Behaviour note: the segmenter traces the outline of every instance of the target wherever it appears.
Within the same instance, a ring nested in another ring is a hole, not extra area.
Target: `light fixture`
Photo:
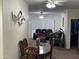
[[[51,1],[48,0],[48,3],[46,5],[47,8],[55,8],[57,6],[53,3],[55,2],[53,2],[50,0]]]
[[[42,19],[44,19],[43,10],[41,10],[39,18]]]
[[[52,3],[51,6],[53,8],[57,7],[56,6],[56,5]]]
[[[51,8],[51,4],[49,3],[47,4],[46,5],[47,8]]]
[[[40,19],[44,19],[44,16],[42,15],[39,16]]]

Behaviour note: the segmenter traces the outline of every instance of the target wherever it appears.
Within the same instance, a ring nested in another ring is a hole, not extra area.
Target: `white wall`
[[[37,14],[30,14],[30,20],[35,21],[40,21],[38,20],[43,21],[47,21],[51,20],[53,24],[52,26],[52,30],[59,30],[61,22],[61,13],[53,13],[51,14],[46,14],[44,19],[41,20],[39,17],[41,15]],[[55,24],[55,28],[54,27]],[[55,23],[54,22],[55,20]]]
[[[30,19],[29,17],[31,24],[31,26],[33,21],[36,25],[37,20],[39,22],[40,20],[41,23],[40,24],[39,26],[43,26],[43,24],[41,24],[42,23],[47,21],[51,21],[52,22],[51,27],[52,25],[52,29],[54,32],[60,30],[58,29],[62,27],[61,26],[62,20],[61,22],[62,18],[62,13],[60,12],[56,13],[53,13],[49,14],[51,13],[43,15],[46,17],[43,19],[41,19],[39,18],[40,14],[38,14],[30,13],[29,15]],[[32,29],[30,33],[31,34],[32,34]],[[32,36],[33,35],[31,35],[31,36]]]
[[[62,16],[65,18],[65,22],[64,20],[65,24],[64,22],[65,28],[64,26],[65,37],[66,41],[65,39],[66,43],[66,49],[70,49],[71,39],[71,32],[70,34],[71,30],[71,19],[79,19],[79,9],[69,9],[65,11]]]
[[[71,30],[71,19],[79,19],[79,9],[68,9],[63,12],[62,13],[62,17],[64,17],[64,27],[62,27],[62,23],[61,24],[61,28],[63,28],[63,29],[65,33],[65,39],[66,49],[70,49],[70,43],[71,45],[70,41],[71,37],[70,39],[71,35],[71,32],[70,34]],[[62,20],[60,21],[62,22]]]
[[[2,0],[0,0],[0,59],[3,59],[3,29],[2,16]]]
[[[27,34],[28,29],[27,31],[28,25],[27,27],[28,17],[28,7],[27,3],[23,0],[3,0],[3,31],[4,39],[3,37],[4,41],[4,59],[19,59],[18,56],[19,58],[18,44],[19,40],[21,40],[26,37],[27,39],[27,36],[28,32]],[[18,14],[18,13],[21,9],[22,13],[26,20],[20,27],[18,24],[19,23],[16,23],[12,20],[11,13],[12,12],[16,13],[14,14]]]
[[[68,45],[70,46],[71,37],[70,39],[71,35],[71,32],[70,34],[71,30],[71,19],[79,19],[79,9],[69,9],[68,12],[68,34],[67,32],[68,36],[67,37],[68,41],[66,42],[70,43]]]
[[[27,29],[29,30],[27,32],[29,33],[27,35],[29,39],[30,39],[32,35],[31,36],[32,30],[31,31],[32,27],[31,24],[32,26],[32,24],[30,20],[29,19],[27,26],[29,27]],[[29,18],[30,18],[30,17],[29,16]]]
[[[73,19],[79,19],[79,9],[69,9],[68,11],[68,15],[70,20]]]

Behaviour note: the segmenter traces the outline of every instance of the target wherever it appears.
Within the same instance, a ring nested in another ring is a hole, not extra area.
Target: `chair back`
[[[24,38],[23,43],[23,44],[25,48],[28,47],[28,43],[26,38]]]
[[[19,44],[21,55],[21,59],[36,59],[37,57],[37,48],[32,47],[28,47],[28,43],[26,38],[25,37],[23,41],[21,40],[20,39]]]
[[[21,40],[20,39],[19,44],[21,55],[22,56],[24,56],[24,50],[23,41]]]
[[[39,33],[43,31],[40,29],[36,29],[36,33]]]
[[[45,34],[46,34],[46,29],[42,29],[42,33]]]
[[[49,39],[50,47],[50,59],[52,59],[52,58],[53,46],[54,45],[53,38],[51,38]]]
[[[40,42],[45,43],[46,42],[46,38],[47,37],[43,36],[38,37],[40,38]]]
[[[28,50],[28,59],[37,59],[37,52],[38,50],[37,49],[33,47],[29,47]]]
[[[52,29],[48,29],[47,32],[52,33],[53,32]]]
[[[52,38],[49,39],[50,45],[51,50],[53,50],[53,43],[54,45],[53,40]]]

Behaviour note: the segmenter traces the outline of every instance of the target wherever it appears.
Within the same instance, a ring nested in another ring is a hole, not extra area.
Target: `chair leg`
[[[50,52],[50,59],[52,59],[52,54]]]
[[[44,59],[46,59],[46,55],[44,55]]]

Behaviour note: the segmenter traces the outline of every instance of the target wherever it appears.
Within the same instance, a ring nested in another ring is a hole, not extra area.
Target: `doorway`
[[[71,48],[77,48],[78,46],[78,29],[79,23],[79,19],[72,19],[71,22]]]

